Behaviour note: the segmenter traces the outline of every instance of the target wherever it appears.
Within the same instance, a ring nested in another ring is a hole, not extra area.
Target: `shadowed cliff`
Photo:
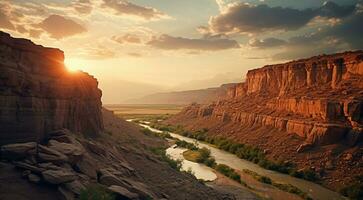
[[[45,137],[47,132],[62,128],[66,128],[75,132],[82,132],[86,134],[95,135],[103,130],[103,126],[101,112],[101,92],[98,88],[98,83],[96,79],[86,73],[80,72],[70,73],[64,66],[64,56],[63,52],[57,49],[43,47],[35,44],[28,40],[12,38],[9,34],[0,31],[0,105],[1,109],[0,118],[0,144],[17,142],[40,141]]]

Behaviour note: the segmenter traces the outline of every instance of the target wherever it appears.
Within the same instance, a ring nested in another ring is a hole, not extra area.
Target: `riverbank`
[[[189,138],[176,134],[169,132],[171,136],[188,142],[193,143],[197,142],[200,147],[206,147],[210,149],[212,155],[216,160],[217,163],[225,164],[237,170],[250,169],[264,176],[270,177],[274,181],[293,185],[305,192],[314,199],[321,200],[329,199],[334,200],[340,200],[345,198],[335,192],[314,183],[300,179],[295,178],[288,175],[283,174],[276,172],[264,169],[257,165],[248,161],[238,158],[237,156],[219,149],[207,144],[198,142],[197,140]],[[150,128],[152,127],[145,125],[141,126],[148,127],[154,131],[163,132],[156,129]]]

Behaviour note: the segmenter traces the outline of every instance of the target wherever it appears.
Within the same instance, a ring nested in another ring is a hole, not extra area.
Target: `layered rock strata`
[[[0,115],[0,144],[20,142],[39,141],[46,137],[46,133],[56,129],[65,128],[75,132],[81,132],[85,134],[98,134],[103,128],[101,112],[101,92],[98,88],[98,82],[94,77],[82,72],[71,73],[65,68],[63,52],[57,49],[43,47],[35,44],[28,40],[13,38],[8,33],[0,32],[0,106],[1,110]]]
[[[238,84],[230,88],[227,94],[227,98],[208,105],[200,105],[194,104],[184,109],[180,114],[168,121],[172,123],[182,122],[185,118],[192,118],[202,120],[210,120],[236,124],[245,127],[272,127],[285,132],[296,134],[305,139],[305,143],[311,145],[322,145],[338,143],[346,143],[354,145],[363,140],[362,132],[363,128],[363,51],[356,51],[330,55],[326,55],[274,65],[269,65],[259,69],[251,70],[247,73],[246,82]],[[194,123],[191,119],[189,125]]]

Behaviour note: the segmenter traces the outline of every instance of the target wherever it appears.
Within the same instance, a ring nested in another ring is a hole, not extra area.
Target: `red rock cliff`
[[[48,132],[55,129],[66,128],[76,132],[81,132],[85,134],[97,134],[104,129],[101,114],[101,92],[98,88],[98,83],[95,78],[83,72],[69,73],[64,66],[64,56],[63,52],[57,49],[43,47],[35,44],[28,40],[12,38],[8,33],[0,32],[0,129],[0,144],[28,141],[42,140]]]
[[[251,70],[247,73],[246,82],[238,84],[229,89],[227,100],[221,100],[208,106],[194,105],[188,107],[178,115],[168,121],[172,123],[180,123],[194,127],[206,125],[213,130],[213,125],[220,127],[214,129],[222,132],[230,132],[230,123],[245,128],[271,127],[280,131],[298,135],[305,140],[305,144],[321,145],[346,142],[353,145],[362,140],[363,118],[363,51],[356,51],[330,55],[325,55],[274,65],[269,65],[259,69]],[[233,131],[232,137],[243,137],[246,133]],[[209,121],[218,121],[222,124],[206,122]]]

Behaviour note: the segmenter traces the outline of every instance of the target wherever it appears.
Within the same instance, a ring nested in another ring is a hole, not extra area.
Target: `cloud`
[[[89,1],[91,0],[78,0],[74,2],[73,1],[72,5],[74,9],[75,10],[79,13],[82,14],[90,14],[92,11],[93,7],[91,2]]]
[[[120,36],[113,36],[111,39],[121,44],[128,43],[138,44],[142,43],[142,39],[137,35],[132,34],[128,33]]]
[[[209,21],[209,31],[216,33],[259,33],[269,31],[283,30],[285,31],[296,30],[306,25],[316,17],[333,18],[342,18],[350,15],[354,11],[355,7],[354,5],[348,6],[341,6],[331,2],[325,2],[320,8],[314,9],[308,9],[300,10],[291,8],[277,7],[271,7],[265,4],[259,5],[254,5],[243,3],[231,3],[224,7],[219,15],[211,17]]]
[[[83,26],[70,19],[65,18],[59,15],[50,15],[50,16],[43,20],[38,26],[48,33],[49,33],[51,37],[57,39],[61,39],[67,37],[68,37],[82,33],[88,31]]]
[[[227,49],[240,48],[239,44],[234,40],[226,39],[192,39],[180,37],[175,37],[164,34],[159,37],[155,37],[150,41],[147,44],[155,48],[167,50],[176,50],[185,49],[190,50],[213,51],[223,50]]]
[[[282,45],[283,51],[272,56],[273,60],[279,60],[294,59],[303,57],[307,57],[319,54],[326,54],[349,50],[354,50],[363,49],[363,28],[361,24],[363,20],[363,12],[358,12],[358,10],[355,14],[347,18],[343,21],[335,26],[331,26],[309,34],[291,37]],[[263,49],[269,47],[264,45],[257,45],[257,47]]]
[[[125,0],[103,0],[103,2],[102,7],[107,8],[111,10],[116,14],[119,15],[130,15],[140,17],[146,20],[159,19],[167,16],[163,13],[154,8],[150,7],[140,6],[132,3]]]
[[[280,39],[274,38],[268,38],[264,39],[251,39],[249,42],[249,46],[259,48],[267,48],[278,47],[282,46],[286,44],[286,41]]]
[[[15,27],[8,17],[8,16],[3,13],[0,12],[0,28],[2,28],[10,30],[14,30],[15,28]]]

